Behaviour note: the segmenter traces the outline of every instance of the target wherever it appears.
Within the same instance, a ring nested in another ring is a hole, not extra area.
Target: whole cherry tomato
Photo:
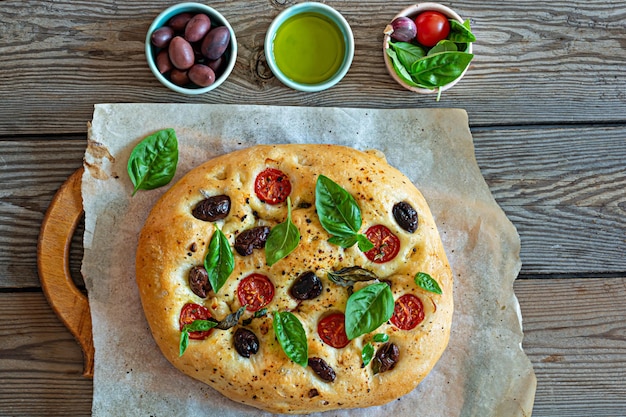
[[[450,25],[447,17],[440,12],[432,11],[425,11],[417,16],[415,21],[417,29],[417,41],[424,46],[429,47],[435,46],[440,41],[446,39],[450,31]]]

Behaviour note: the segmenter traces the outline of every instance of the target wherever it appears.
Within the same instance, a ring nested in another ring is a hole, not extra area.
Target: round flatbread
[[[382,153],[332,145],[256,146],[217,157],[190,171],[157,201],[141,231],[136,258],[136,277],[145,314],[155,340],[166,358],[180,371],[209,385],[232,400],[277,413],[306,413],[385,404],[413,390],[434,366],[448,343],[453,310],[453,279],[441,241],[427,202],[408,178],[387,163]]]

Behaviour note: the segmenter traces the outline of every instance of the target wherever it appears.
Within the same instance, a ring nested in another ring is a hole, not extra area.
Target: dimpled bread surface
[[[152,209],[141,232],[136,259],[136,276],[143,308],[153,336],[164,356],[180,371],[209,385],[230,399],[272,412],[297,414],[385,404],[413,390],[431,370],[443,352],[448,342],[453,310],[453,284],[451,271],[434,221],[424,197],[401,172],[390,166],[379,151],[363,151],[335,145],[294,145],[259,145],[219,156],[190,171],[164,194]],[[189,270],[202,264],[216,226],[222,230],[232,247],[238,232],[260,225],[273,227],[287,218],[287,202],[270,206],[255,195],[254,186],[256,176],[267,168],[276,168],[287,175],[291,183],[292,220],[301,234],[300,242],[294,251],[271,266],[266,265],[264,249],[255,249],[251,255],[241,256],[234,250],[234,270],[217,295],[211,290],[204,299],[193,293],[188,282]],[[353,266],[365,267],[390,285],[395,300],[405,294],[414,294],[422,300],[426,318],[412,330],[401,330],[388,321],[373,332],[353,339],[346,347],[338,349],[325,344],[317,333],[317,323],[329,314],[345,311],[349,290],[330,281],[326,272]],[[371,262],[356,245],[347,250],[327,242],[331,235],[322,228],[315,207],[315,188],[318,175],[328,176],[352,195],[360,206],[363,222],[360,233],[379,223],[388,227],[400,240],[399,254],[388,263]],[[191,340],[185,353],[179,357],[180,311],[186,303],[196,303],[206,307],[218,321],[241,307],[237,294],[238,283],[253,272],[266,275],[275,287],[274,298],[267,307],[268,314],[242,324],[254,314],[246,310],[238,325],[227,330],[215,330],[204,340]],[[310,366],[302,367],[288,358],[276,339],[271,317],[274,311],[290,311],[301,321],[308,339],[308,356],[322,358],[337,373],[333,383],[321,379]],[[371,341],[376,333],[383,333],[399,348],[399,359],[393,369],[375,374],[371,366],[362,366],[361,350],[369,341],[376,349],[383,344]],[[227,217],[214,223],[195,219],[192,209],[206,196],[228,195],[232,203]],[[299,302],[288,292],[296,277],[308,271],[314,271],[323,284],[322,293],[316,298]],[[259,338],[259,351],[248,358],[242,357],[234,348],[233,335],[238,326],[251,330]],[[401,200],[408,203],[418,212],[418,229],[411,234],[399,226],[392,214],[392,207]],[[437,281],[442,290],[442,295],[421,289],[413,280],[418,272],[425,272]]]

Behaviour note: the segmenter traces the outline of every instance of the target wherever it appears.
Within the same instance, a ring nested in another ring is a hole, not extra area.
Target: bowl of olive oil
[[[267,63],[274,75],[285,85],[296,90],[310,92],[325,90],[337,84],[347,73],[353,60],[354,50],[354,40],[350,25],[340,13],[325,4],[313,2],[305,2],[287,8],[274,19],[267,32],[264,45]]]

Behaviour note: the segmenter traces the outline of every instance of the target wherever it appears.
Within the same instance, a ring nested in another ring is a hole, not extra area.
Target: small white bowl
[[[389,57],[386,51],[389,47],[389,43],[391,38],[389,34],[385,34],[383,41],[383,54],[386,67],[389,74],[396,82],[406,89],[418,93],[427,94],[438,93],[449,89],[455,85],[463,78],[469,67],[464,70],[461,75],[451,82],[439,88],[432,89],[420,88],[406,84],[397,74]],[[463,20],[457,13],[448,7],[438,3],[428,2],[416,4],[406,8],[396,15],[392,20],[402,16],[414,19],[421,13],[427,11],[436,11],[445,15],[449,18],[457,21],[462,24]],[[472,53],[472,43],[469,43],[468,48],[466,52]]]
[[[354,40],[352,31],[350,26],[343,16],[339,12],[327,5],[315,2],[307,2],[294,5],[286,9],[277,16],[270,25],[266,34],[264,46],[265,54],[268,65],[273,73],[282,83],[291,88],[296,90],[308,92],[315,92],[327,89],[338,83],[347,73],[351,65],[354,54]],[[274,40],[278,29],[286,20],[298,14],[311,12],[319,14],[328,18],[337,25],[343,35],[345,46],[345,52],[343,60],[339,68],[334,75],[325,81],[313,84],[309,84],[298,82],[290,78],[283,73],[276,63],[274,52]]]
[[[145,52],[147,61],[150,69],[156,78],[165,86],[176,92],[189,95],[196,95],[205,93],[215,89],[223,83],[228,77],[232,71],[235,65],[237,56],[237,42],[234,31],[229,23],[223,15],[213,8],[203,4],[188,2],[174,5],[166,9],[155,18],[148,30],[145,41]],[[201,87],[190,84],[187,86],[180,86],[170,81],[168,77],[161,74],[156,65],[155,60],[159,49],[152,45],[151,40],[151,36],[154,31],[167,24],[170,19],[175,16],[185,12],[189,12],[195,14],[200,13],[204,13],[211,19],[212,27],[222,26],[226,26],[230,33],[230,41],[229,46],[225,53],[226,63],[222,72],[215,80],[212,84],[206,87]]]

